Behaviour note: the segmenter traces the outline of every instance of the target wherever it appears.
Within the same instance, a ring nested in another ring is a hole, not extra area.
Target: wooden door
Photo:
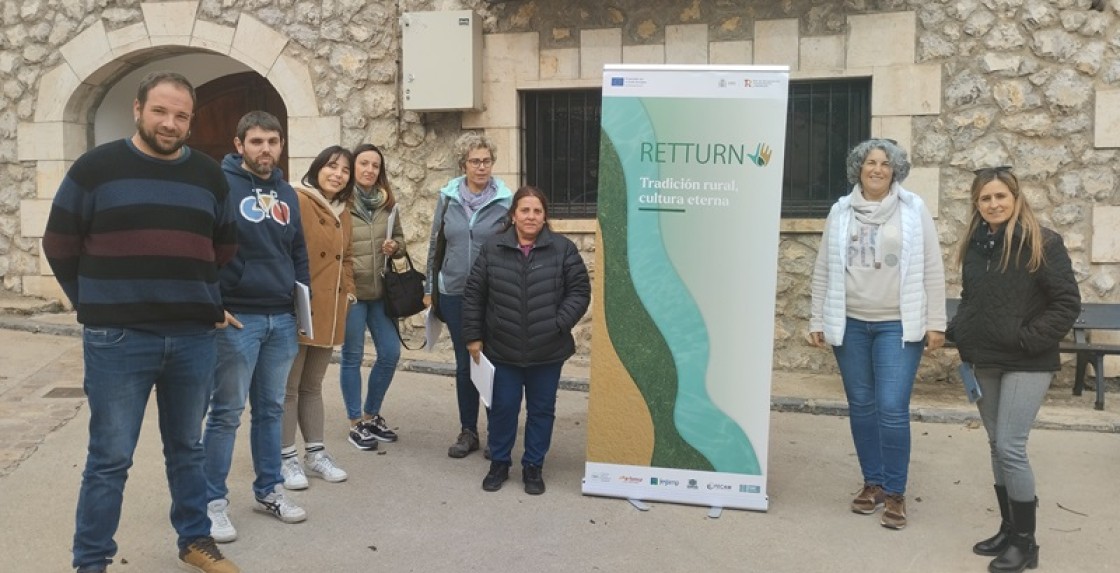
[[[226,154],[236,151],[233,141],[236,135],[237,122],[246,113],[253,110],[264,110],[276,116],[283,127],[285,138],[285,146],[277,164],[283,171],[287,180],[297,179],[303,174],[288,174],[287,125],[286,106],[278,93],[268,81],[256,72],[251,71],[219,77],[196,88],[196,110],[187,144],[220,162]]]

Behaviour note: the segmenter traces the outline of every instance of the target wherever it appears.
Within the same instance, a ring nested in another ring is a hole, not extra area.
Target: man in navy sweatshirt
[[[284,495],[281,472],[281,434],[287,376],[298,350],[295,312],[295,282],[309,284],[310,277],[297,196],[277,165],[284,143],[281,123],[274,115],[261,111],[251,111],[239,120],[234,143],[238,153],[225,155],[222,166],[229,188],[239,242],[238,254],[220,273],[221,295],[230,326],[218,334],[214,390],[203,440],[206,456],[208,514],[212,523],[210,533],[218,543],[236,540],[236,531],[230,519],[227,483],[237,429],[247,400],[251,406],[250,446],[256,477],[252,487],[256,500],[255,509],[292,524],[306,520],[306,512]]]
[[[218,284],[219,267],[227,263],[236,251],[235,229],[227,200],[229,189],[217,163],[185,145],[195,104],[195,91],[184,75],[156,71],[142,79],[132,109],[137,130],[133,136],[96,147],[74,162],[55,195],[43,240],[43,252],[83,326],[84,385],[89,411],[89,442],[77,507],[72,564],[81,573],[104,573],[118,550],[113,538],[119,525],[125,484],[132,462],[149,396],[155,391],[171,502],[170,519],[178,535],[179,559],[184,567],[207,573],[238,573],[238,567],[223,557],[210,536],[201,428],[212,386],[215,361],[215,326],[225,327]]]

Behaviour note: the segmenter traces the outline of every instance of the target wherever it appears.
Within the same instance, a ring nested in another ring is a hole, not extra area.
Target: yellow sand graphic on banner
[[[595,381],[591,386],[589,399],[587,461],[634,465],[649,465],[654,447],[654,432],[652,420],[645,401],[634,381],[616,353],[605,324],[606,318],[604,290],[604,249],[596,249],[594,263],[595,272],[592,287],[592,300],[601,301],[592,307],[593,332],[592,347],[591,379]],[[602,244],[601,231],[597,225],[597,244]]]

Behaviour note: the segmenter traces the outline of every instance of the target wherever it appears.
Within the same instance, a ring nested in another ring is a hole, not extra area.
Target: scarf
[[[376,189],[375,192],[369,192],[355,185],[355,199],[354,204],[357,208],[358,213],[364,220],[368,221],[372,220],[372,216],[374,211],[382,206],[387,199],[387,195],[384,190]]]
[[[468,186],[464,177],[459,186],[458,193],[460,202],[466,212],[468,219],[472,218],[475,212],[480,208],[486,204],[496,196],[497,190],[492,179],[480,193],[473,193]]]
[[[886,196],[880,201],[876,202],[865,199],[860,185],[856,184],[851,195],[851,201],[852,215],[854,220],[849,228],[852,242],[858,239],[857,235],[859,231],[857,223],[874,228],[874,232],[869,235],[874,255],[875,268],[881,268],[884,255],[884,249],[880,248],[881,233],[878,229],[891,219],[899,207],[899,195],[893,182],[891,187]]]

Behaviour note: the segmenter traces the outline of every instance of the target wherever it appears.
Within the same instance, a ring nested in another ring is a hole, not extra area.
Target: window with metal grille
[[[869,138],[871,118],[870,106],[871,84],[870,78],[791,81],[787,117],[787,130],[783,185],[782,216],[788,218],[824,218],[837,199],[850,191],[845,164],[848,151],[857,144]]]
[[[553,218],[594,218],[596,214],[601,116],[601,89],[566,89],[566,90],[521,91],[522,182],[540,187],[549,199],[549,215]]]

